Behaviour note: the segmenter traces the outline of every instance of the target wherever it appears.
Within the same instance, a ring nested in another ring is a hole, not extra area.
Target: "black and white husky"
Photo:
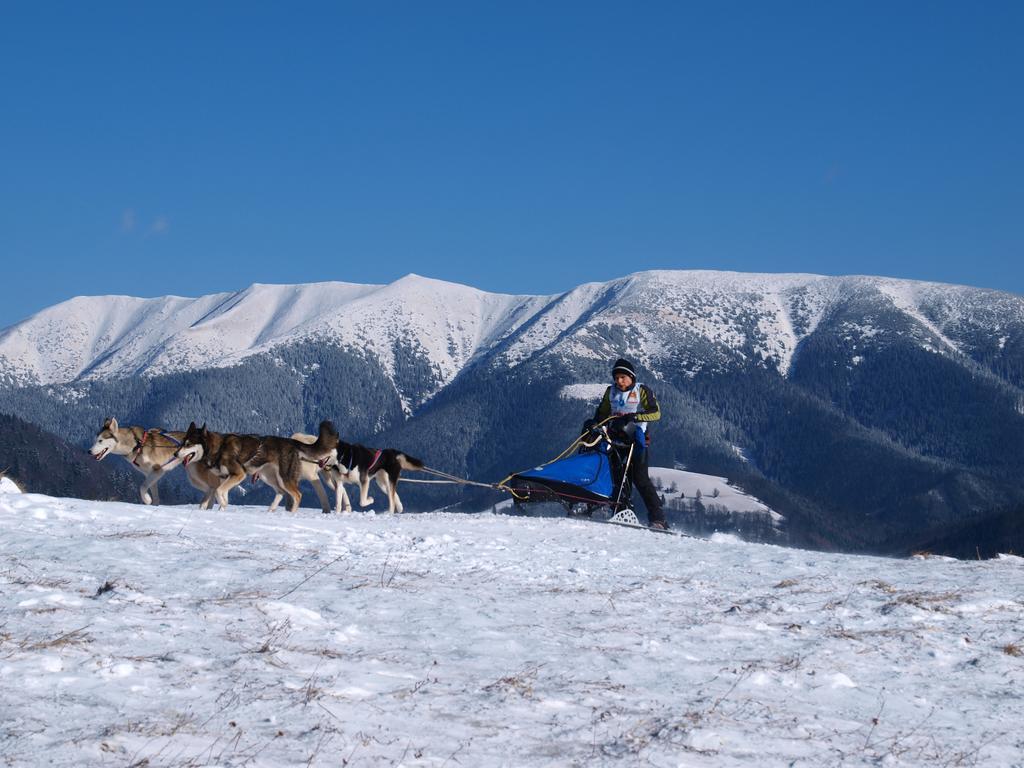
[[[387,495],[389,503],[388,513],[402,513],[403,506],[397,491],[397,485],[402,470],[419,470],[424,468],[423,462],[395,449],[375,449],[339,441],[336,450],[321,463],[336,486],[339,499],[338,506],[352,508],[342,483],[358,484],[360,488],[360,505],[364,507],[373,503],[373,498],[369,496],[370,479],[374,479],[381,490]]]

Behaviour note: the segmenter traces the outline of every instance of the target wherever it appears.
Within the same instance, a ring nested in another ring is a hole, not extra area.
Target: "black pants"
[[[661,508],[660,498],[649,477],[648,466],[649,450],[641,451],[634,450],[629,475],[634,487],[640,494],[648,513],[649,525],[658,522],[665,522],[664,514]]]

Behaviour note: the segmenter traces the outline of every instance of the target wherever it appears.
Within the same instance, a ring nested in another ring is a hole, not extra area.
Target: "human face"
[[[633,377],[621,372],[614,375],[614,380],[616,385],[619,390],[624,392],[632,388],[634,381]]]

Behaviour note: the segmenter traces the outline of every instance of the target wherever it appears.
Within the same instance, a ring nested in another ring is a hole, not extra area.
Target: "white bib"
[[[641,384],[637,381],[632,388],[624,392],[620,390],[614,384],[611,388],[610,399],[610,403],[612,415],[633,414],[637,413],[641,407],[640,396],[640,390]],[[648,425],[646,422],[636,422],[637,426],[645,433]]]

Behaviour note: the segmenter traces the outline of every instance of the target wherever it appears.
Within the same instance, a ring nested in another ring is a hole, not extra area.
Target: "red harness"
[[[143,434],[141,441],[139,441],[137,447],[135,451],[135,455],[132,461],[132,464],[139,467],[138,460],[141,454],[149,433],[148,429]]]
[[[372,475],[382,454],[382,449],[377,449],[373,459],[370,464],[366,471],[367,475]]]

